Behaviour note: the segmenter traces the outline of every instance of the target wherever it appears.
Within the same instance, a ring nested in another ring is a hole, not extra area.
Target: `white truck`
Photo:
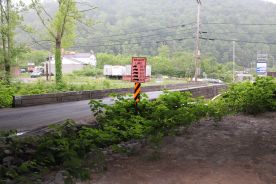
[[[103,74],[105,76],[112,78],[121,78],[125,75],[126,71],[126,67],[124,66],[114,65],[116,66],[108,65],[104,65]]]
[[[113,78],[121,78],[125,76],[131,76],[131,65],[127,65],[123,66],[119,65],[104,65],[103,74],[105,76]],[[146,68],[146,76],[149,77],[151,76],[151,65],[147,65]]]

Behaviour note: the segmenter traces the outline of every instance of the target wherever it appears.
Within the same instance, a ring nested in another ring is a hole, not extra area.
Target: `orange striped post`
[[[141,83],[135,83],[134,90],[134,95],[133,95],[135,102],[135,109],[137,113],[138,111],[138,104],[140,100],[141,87]]]
[[[133,57],[132,59],[131,76],[131,81],[134,82],[135,82],[134,91],[134,95],[133,95],[135,102],[134,106],[135,106],[136,113],[138,113],[138,104],[140,100],[141,87],[141,83],[144,83],[146,78],[146,64],[147,58],[143,57]]]

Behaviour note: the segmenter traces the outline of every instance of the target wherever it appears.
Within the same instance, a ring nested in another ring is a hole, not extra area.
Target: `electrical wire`
[[[242,43],[246,43],[259,44],[275,45],[276,45],[276,42],[270,42],[254,41],[238,40],[234,39],[230,39],[214,38],[210,38],[200,37],[201,40],[205,40],[216,41],[226,41],[233,42],[233,41]]]
[[[276,34],[276,32],[272,33],[273,32],[268,33],[262,32],[209,32],[203,31],[200,33],[207,34],[266,34],[264,35],[271,34]]]
[[[177,33],[172,35],[167,33],[176,33],[174,32],[169,32],[161,34],[159,34],[145,35],[134,37],[132,37],[124,39],[111,40],[107,40],[99,42],[97,42],[97,44],[101,44],[103,42],[115,42],[130,41],[133,39],[136,39],[147,38],[160,36],[161,37],[176,36],[183,36],[183,34],[193,34],[193,32],[185,32],[192,29],[187,29],[185,30],[181,33]],[[165,35],[166,34],[168,35]]]
[[[157,31],[165,29],[169,29],[181,27],[183,28],[184,27],[195,24],[195,22],[191,22],[186,24],[181,24],[177,25],[164,27],[151,29],[146,30],[142,30],[136,31],[134,29],[134,32],[128,32],[120,34],[108,35],[107,36],[93,37],[91,38],[104,38],[111,37],[122,36],[134,34],[139,33],[148,32]]]
[[[193,39],[195,37],[186,37],[182,38],[168,39],[153,41],[141,42],[125,43],[115,43],[111,44],[93,45],[77,45],[73,47],[70,48],[83,47],[92,47],[90,48],[99,47],[115,46],[129,45],[146,44],[152,43],[150,44],[155,43],[159,43],[173,41],[181,41],[189,39]]]
[[[206,25],[232,25],[247,26],[276,26],[276,23],[226,23],[220,22],[222,23],[216,22],[204,22],[201,24]]]

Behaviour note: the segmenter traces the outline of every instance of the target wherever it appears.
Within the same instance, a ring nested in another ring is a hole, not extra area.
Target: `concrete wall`
[[[113,93],[122,94],[133,93],[133,88],[122,88],[120,89],[97,90],[91,91],[69,92],[62,93],[48,94],[33,95],[23,96],[14,96],[13,103],[13,107],[23,107],[40,105],[57,103],[77,101],[83,100],[94,99],[100,99],[108,96]],[[180,91],[190,91],[194,97],[203,96],[206,98],[211,98],[219,94],[219,91],[227,87],[224,85],[209,85],[201,83],[192,83],[188,84],[172,84],[168,85],[150,86],[142,87],[142,92],[159,91],[166,89],[175,90],[180,89]]]

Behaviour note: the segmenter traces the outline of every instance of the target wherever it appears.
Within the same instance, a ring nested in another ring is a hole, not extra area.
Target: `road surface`
[[[35,106],[30,107],[18,108],[0,109],[0,130],[8,130],[15,129],[21,132],[29,131],[52,124],[59,123],[57,122],[62,122],[67,119],[72,119],[79,123],[85,121],[92,118],[93,116],[89,106],[89,100],[85,100],[83,101],[70,102],[62,103],[45,105]],[[161,91],[157,91],[153,92],[147,92],[149,99],[154,99],[158,97],[158,96],[164,92]],[[111,98],[105,98],[101,100],[106,104],[112,104],[114,100]],[[203,87],[207,85],[201,85],[203,86],[190,87],[184,88],[189,89]],[[171,91],[178,91],[183,89],[179,89],[177,90],[168,90]]]
[[[64,103],[44,105],[29,107],[22,108],[18,108],[0,109],[0,130],[16,129],[19,131],[27,131],[59,122],[63,121],[66,119],[72,119],[76,121],[81,121],[84,119],[92,116],[88,103],[89,103],[89,99],[84,101],[70,102]],[[148,92],[147,94],[151,100],[157,97],[163,92],[158,91],[156,92]],[[113,101],[112,98],[103,98],[103,102],[107,104],[112,104]]]

